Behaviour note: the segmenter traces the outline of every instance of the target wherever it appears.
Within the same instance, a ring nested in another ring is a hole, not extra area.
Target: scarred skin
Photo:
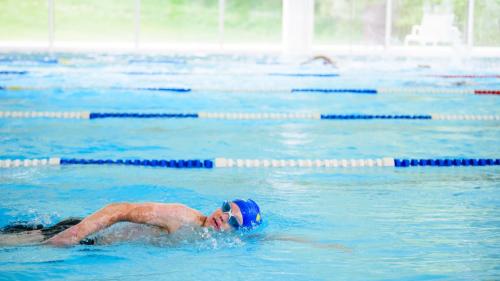
[[[134,223],[152,225],[160,228],[168,233],[173,233],[183,226],[191,226],[211,228],[218,231],[223,231],[230,230],[231,226],[228,223],[229,215],[225,213],[219,208],[208,216],[203,215],[202,213],[185,205],[179,204],[149,203],[115,203],[108,205],[84,219],[78,224],[71,227],[49,239],[44,243],[57,246],[65,246],[77,244],[85,237],[119,222],[130,222]],[[237,218],[240,225],[243,219],[238,205],[231,203],[232,209],[232,214]]]

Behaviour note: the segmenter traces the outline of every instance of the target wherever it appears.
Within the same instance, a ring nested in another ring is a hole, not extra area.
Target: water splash
[[[150,245],[159,247],[195,249],[199,251],[240,247],[246,244],[243,237],[245,234],[241,232],[218,232],[205,228],[189,226],[185,226],[173,233],[169,234],[157,227],[145,225],[141,225],[132,223],[119,223],[109,228],[99,232],[91,237],[96,239],[98,245],[106,245],[120,243],[126,243]]]

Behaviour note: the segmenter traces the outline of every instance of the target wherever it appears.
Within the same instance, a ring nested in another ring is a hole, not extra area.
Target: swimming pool
[[[235,278],[266,280],[484,280],[499,279],[500,225],[500,170],[498,166],[458,167],[295,167],[186,169],[117,165],[62,165],[0,169],[0,226],[17,221],[39,222],[50,225],[66,217],[87,215],[108,203],[120,201],[180,202],[207,213],[218,207],[223,200],[237,197],[252,198],[260,204],[264,221],[256,236],[228,234],[157,240],[145,238],[126,243],[66,248],[31,246],[0,248],[0,279],[130,280],[145,279],[207,279],[227,280]],[[498,95],[449,94],[445,90],[500,89],[500,60],[339,58],[339,70],[317,65],[302,65],[274,57],[228,56],[168,56],[3,54],[0,59],[1,102],[0,111],[19,112],[94,112],[183,113],[211,112],[272,113],[374,115],[436,114],[455,115],[500,115]],[[275,119],[107,118],[103,119],[47,118],[0,118],[1,159],[33,159],[51,157],[86,159],[214,159],[220,157],[236,159],[368,159],[384,157],[405,158],[499,158],[500,122],[495,120],[359,119],[351,120]],[[335,89],[433,89],[437,92],[360,94],[291,93],[296,88]],[[281,235],[310,240],[313,244],[265,239]],[[147,88],[196,89],[188,92],[152,91]],[[439,75],[484,75],[478,78],[446,78]],[[329,76],[283,75],[283,74],[339,74]],[[346,248],[324,247],[333,243]]]

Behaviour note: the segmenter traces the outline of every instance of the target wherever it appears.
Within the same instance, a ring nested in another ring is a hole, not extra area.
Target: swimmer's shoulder
[[[180,203],[154,203],[153,202],[160,211],[173,212],[183,215],[200,214],[201,214],[201,212],[184,204]]]
[[[165,218],[168,222],[169,228],[168,226],[169,232],[173,232],[177,229],[183,225],[201,225],[204,221],[205,215],[199,211],[184,204],[178,203],[150,203],[153,204],[153,210],[156,216]]]

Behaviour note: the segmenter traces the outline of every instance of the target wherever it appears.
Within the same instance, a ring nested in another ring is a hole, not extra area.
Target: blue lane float
[[[28,73],[28,71],[16,71],[4,70],[0,70],[0,75],[24,75]]]
[[[132,72],[123,72],[123,74],[130,75],[170,75],[168,76],[181,75],[188,74],[190,73],[174,72],[146,72],[134,71]]]
[[[169,168],[183,168],[187,169],[192,168],[205,168],[209,169],[213,168],[213,161],[208,159],[201,160],[199,159],[182,160],[172,159],[145,159],[141,160],[137,159],[118,159],[114,160],[108,159],[88,159],[66,158],[61,158],[59,162],[60,165],[117,165],[140,166],[158,167]]]
[[[173,88],[155,87],[151,87],[149,88],[139,88],[136,90],[154,91],[167,92],[186,93],[190,92],[193,90],[189,88]]]
[[[441,158],[437,159],[394,159],[394,167],[408,167],[421,166],[419,167],[428,166],[448,167],[453,166],[495,166],[500,165],[500,159],[486,158]]]
[[[0,63],[12,63],[21,62],[25,63],[26,62],[30,63],[47,64],[58,64],[60,60],[56,59],[43,59],[39,60],[35,59],[35,60],[28,59],[24,59],[6,58],[2,58],[1,60],[0,58]]]
[[[269,76],[275,76],[294,77],[319,77],[323,78],[332,77],[337,77],[340,75],[336,73],[268,73]]]
[[[171,113],[90,113],[89,115],[89,119],[93,119],[116,118],[165,118],[169,119],[182,118],[198,118],[198,114],[194,113],[181,114]]]

